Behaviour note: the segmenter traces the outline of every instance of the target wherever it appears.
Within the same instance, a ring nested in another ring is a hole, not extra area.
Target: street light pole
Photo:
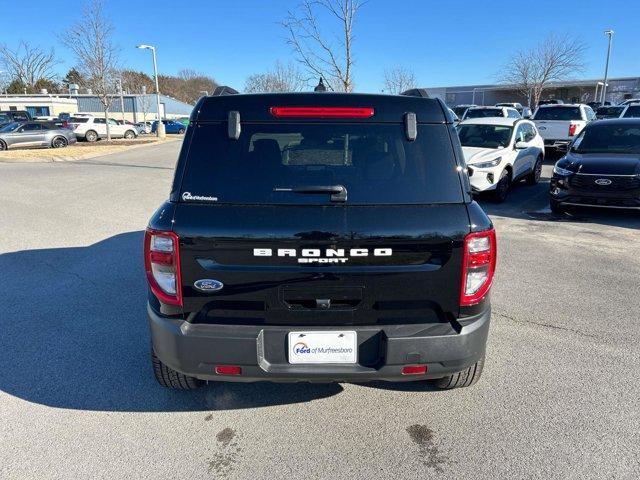
[[[604,80],[604,84],[602,90],[602,97],[601,106],[604,106],[606,98],[607,83],[608,77],[608,70],[611,51],[612,39],[614,31],[610,29],[604,32],[608,37],[608,47],[606,60]]]
[[[156,54],[156,50],[154,46],[142,44],[137,46],[137,48],[142,49],[148,49],[152,51],[154,72],[156,93],[157,115],[157,137],[162,138],[166,137],[164,125],[162,121],[160,109],[161,104],[160,99],[160,95],[159,88],[157,67]]]

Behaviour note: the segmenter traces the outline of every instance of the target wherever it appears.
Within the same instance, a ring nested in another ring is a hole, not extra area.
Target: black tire
[[[94,142],[98,140],[98,136],[97,132],[93,131],[94,130],[90,130],[85,133],[85,140],[89,142]]]
[[[493,199],[498,203],[502,203],[507,199],[509,192],[511,188],[511,176],[508,170],[504,169],[501,174],[500,178],[493,193]]]
[[[57,136],[55,137],[54,137],[51,144],[52,148],[63,148],[68,146],[68,142],[66,138],[61,136]]]
[[[471,386],[477,382],[481,376],[483,369],[485,357],[484,356],[473,365],[462,371],[436,380],[436,386],[441,389],[451,389]]]
[[[554,213],[560,215],[564,214],[566,210],[566,209],[561,203],[556,200],[552,199],[549,200],[550,210]]]
[[[6,142],[0,140],[0,151],[4,151],[8,149]]]
[[[185,129],[179,129],[178,132],[178,134],[183,134],[185,133]]]
[[[541,176],[543,160],[543,156],[539,156],[536,160],[533,171],[527,175],[526,180],[526,184],[532,186],[538,183]]]
[[[172,369],[163,363],[156,355],[152,348],[151,353],[151,359],[155,377],[159,384],[166,388],[186,390],[191,390],[196,389],[202,386],[204,382],[201,380],[180,373]]]
[[[134,131],[132,130],[127,130],[124,134],[124,138],[127,139],[132,139],[136,137],[136,135]]]

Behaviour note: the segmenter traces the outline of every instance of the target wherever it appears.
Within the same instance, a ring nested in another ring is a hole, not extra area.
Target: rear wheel
[[[56,136],[52,141],[52,144],[51,144],[53,148],[63,148],[67,146],[68,142],[66,138],[60,136]]]
[[[88,130],[85,135],[85,139],[89,142],[94,142],[98,140],[98,137],[97,132],[96,132],[92,130]]]
[[[564,206],[559,202],[553,199],[550,199],[549,202],[550,206],[550,210],[554,213],[559,215],[564,214],[566,210]]]
[[[7,145],[4,141],[0,140],[0,151],[8,150],[7,149]]]
[[[484,356],[473,365],[462,371],[436,380],[436,386],[441,389],[450,389],[466,387],[475,384],[481,376],[483,369],[485,357]]]
[[[156,355],[152,347],[151,352],[151,359],[155,377],[159,384],[167,388],[186,390],[196,389],[203,385],[203,381],[196,378],[185,375],[172,369],[162,362]]]
[[[511,175],[506,169],[501,172],[500,178],[493,193],[493,197],[496,202],[500,203],[504,202],[507,198],[511,187]]]
[[[178,130],[179,135],[180,134],[184,134],[185,133],[185,129],[182,128]]]
[[[131,139],[135,138],[135,132],[131,130],[127,130],[124,135],[124,138],[127,139]]]
[[[538,183],[541,176],[543,159],[540,155],[536,160],[533,170],[528,176],[527,174],[526,181],[527,185],[535,185]]]

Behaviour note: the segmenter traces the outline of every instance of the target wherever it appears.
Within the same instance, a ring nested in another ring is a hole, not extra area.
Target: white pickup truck
[[[543,138],[546,149],[556,149],[560,146],[569,144],[581,130],[585,127],[587,123],[595,118],[595,114],[590,106],[583,104],[550,104],[539,106],[534,114],[533,119],[540,134]]]

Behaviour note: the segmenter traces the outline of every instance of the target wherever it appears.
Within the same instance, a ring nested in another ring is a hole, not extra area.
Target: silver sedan
[[[11,147],[23,146],[60,148],[65,147],[76,142],[76,138],[72,130],[58,127],[52,123],[42,122],[16,122],[5,125],[0,129],[0,150],[5,150]]]

